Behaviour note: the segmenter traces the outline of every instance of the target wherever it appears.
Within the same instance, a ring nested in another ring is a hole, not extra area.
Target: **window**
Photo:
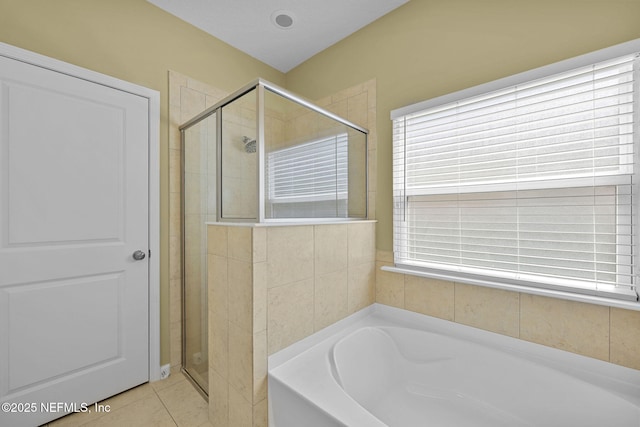
[[[557,72],[531,78],[531,73],[515,76],[519,83],[492,90],[473,88],[474,97],[456,95],[454,102],[428,101],[393,112],[394,164],[394,255],[396,265],[455,280],[523,285],[621,299],[637,300],[635,277],[637,198],[638,89],[639,55],[632,54]]]
[[[268,198],[268,206],[271,210],[271,216],[279,218],[304,217],[348,217],[348,187],[348,133],[343,133],[267,153]]]

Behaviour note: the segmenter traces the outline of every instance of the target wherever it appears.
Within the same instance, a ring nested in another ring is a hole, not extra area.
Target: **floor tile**
[[[109,412],[96,412],[92,408],[91,412],[72,414],[46,424],[40,427],[78,427],[82,426],[115,427],[213,427],[208,418],[208,403],[179,369],[174,369],[168,379],[151,383],[147,383],[107,399],[98,403],[109,408]]]
[[[107,427],[120,426],[125,427],[129,426],[134,427],[176,427],[176,424],[158,396],[154,394],[130,404],[122,408],[109,413],[90,423],[91,427]]]
[[[182,381],[170,387],[164,388],[158,391],[157,394],[179,427],[189,427],[198,426],[208,421],[208,403],[199,393],[189,381]]]

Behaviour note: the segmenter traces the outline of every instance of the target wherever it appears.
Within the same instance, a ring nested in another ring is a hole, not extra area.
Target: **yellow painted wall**
[[[168,70],[171,69],[230,92],[258,77],[262,77],[280,85],[284,85],[284,74],[260,62],[143,0],[0,0],[0,41],[159,91],[161,95],[160,164],[161,224],[161,364],[169,363],[168,288],[168,127]]]
[[[378,146],[377,247],[387,252],[392,247],[391,182],[391,125],[389,113],[392,109],[640,37],[640,0],[414,0],[317,55],[285,75],[142,0],[0,0],[0,41],[160,91],[161,95],[161,325],[162,363],[169,363],[168,298],[168,70],[172,69],[220,89],[232,91],[259,76],[315,100],[373,78],[377,79],[377,116]]]
[[[372,78],[377,78],[378,185],[376,216],[378,220],[377,248],[388,252],[392,247],[392,138],[389,114],[393,109],[514,74],[640,37],[640,0],[413,0],[324,51],[287,73],[286,86],[290,90],[314,100]]]

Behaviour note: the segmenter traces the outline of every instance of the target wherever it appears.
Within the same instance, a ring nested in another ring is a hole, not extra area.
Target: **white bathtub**
[[[640,372],[593,359],[426,316],[376,304],[269,357],[269,414],[271,427],[327,427],[331,426],[370,427],[454,426],[493,427],[541,426],[546,427],[640,427]]]

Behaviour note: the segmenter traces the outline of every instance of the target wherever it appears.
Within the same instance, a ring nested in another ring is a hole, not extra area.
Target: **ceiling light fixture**
[[[271,20],[273,24],[277,27],[281,29],[289,29],[293,26],[294,22],[294,15],[290,12],[281,10],[274,12],[271,16]]]

